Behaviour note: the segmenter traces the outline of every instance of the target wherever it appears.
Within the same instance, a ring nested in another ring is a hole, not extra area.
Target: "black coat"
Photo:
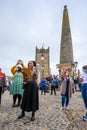
[[[23,97],[21,107],[22,110],[25,111],[29,112],[32,111],[34,112],[38,110],[39,108],[39,99],[38,95],[39,97],[38,93],[38,89],[37,84],[34,80],[31,80],[27,81],[27,82],[24,89]]]

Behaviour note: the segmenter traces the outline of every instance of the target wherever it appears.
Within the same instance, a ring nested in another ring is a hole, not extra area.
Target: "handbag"
[[[72,94],[76,93],[75,92],[75,88],[72,88]]]

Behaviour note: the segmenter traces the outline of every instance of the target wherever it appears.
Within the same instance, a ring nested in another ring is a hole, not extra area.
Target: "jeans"
[[[41,92],[47,93],[46,92],[46,86],[42,86]]]
[[[81,84],[81,88],[83,100],[86,108],[87,110],[87,83],[83,83],[85,84]]]
[[[62,97],[62,106],[63,108],[65,104],[66,108],[69,104],[69,97],[62,95],[61,99]]]
[[[75,84],[77,92],[78,91],[80,91],[79,84]]]

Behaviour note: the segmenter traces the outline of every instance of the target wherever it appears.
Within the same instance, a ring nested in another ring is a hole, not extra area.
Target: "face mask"
[[[83,72],[87,73],[87,70],[84,69]]]

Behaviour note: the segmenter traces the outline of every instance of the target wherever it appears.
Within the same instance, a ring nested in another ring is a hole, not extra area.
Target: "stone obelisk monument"
[[[60,73],[61,73],[67,69],[67,70],[71,71],[72,65],[74,62],[73,51],[72,40],[70,26],[68,12],[67,6],[65,4],[63,13],[62,26],[61,40],[60,51],[60,64],[57,64],[57,68],[59,68]]]

